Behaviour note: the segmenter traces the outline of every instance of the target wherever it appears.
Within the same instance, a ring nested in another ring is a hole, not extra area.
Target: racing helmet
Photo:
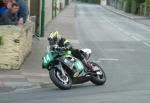
[[[48,38],[49,44],[52,45],[56,43],[57,41],[61,39],[61,36],[59,32],[57,31],[49,33]]]

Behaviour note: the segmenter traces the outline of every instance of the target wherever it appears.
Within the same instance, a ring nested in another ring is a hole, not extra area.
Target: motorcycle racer
[[[87,61],[83,51],[78,49],[74,49],[70,42],[68,42],[70,41],[64,38],[60,36],[62,35],[57,31],[53,32],[48,35],[48,40],[50,47],[50,49],[59,49],[61,51],[62,48],[66,48],[71,51],[72,55],[80,60],[81,60],[82,63],[87,67],[87,71],[93,71],[93,68],[92,67]]]

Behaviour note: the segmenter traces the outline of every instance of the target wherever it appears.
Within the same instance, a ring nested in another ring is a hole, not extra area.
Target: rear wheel
[[[61,71],[56,68],[52,68],[49,73],[50,77],[50,78],[55,85],[59,88],[65,90],[70,89],[72,86],[72,81],[68,75],[67,76],[67,72],[65,76],[61,74],[63,73],[59,72]]]
[[[90,62],[93,67],[96,68],[96,71],[93,72],[95,73],[91,75],[91,82],[95,84],[96,85],[103,85],[106,81],[106,76],[104,71],[101,66],[93,62]]]

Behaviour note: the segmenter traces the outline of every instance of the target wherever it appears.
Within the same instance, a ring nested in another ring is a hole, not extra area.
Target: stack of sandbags
[[[4,44],[0,45],[0,69],[19,69],[20,66],[24,60],[27,55],[31,52],[32,42],[32,28],[31,24],[29,25],[27,24],[23,26],[1,26],[0,29],[0,35],[2,38],[3,43]]]

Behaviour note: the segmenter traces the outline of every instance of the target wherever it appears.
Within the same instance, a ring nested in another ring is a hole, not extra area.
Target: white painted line
[[[8,81],[10,82],[5,82],[3,83],[7,86],[10,86],[14,88],[19,87],[28,87],[33,86],[33,83],[27,82],[14,82]]]
[[[119,52],[134,52],[136,50],[134,49],[104,49],[104,51],[108,51]]]
[[[135,40],[138,41],[142,41],[142,40],[134,36],[130,36]]]
[[[128,36],[132,35],[128,32],[124,31],[122,32]]]
[[[111,58],[100,58],[97,60],[104,61],[119,61],[119,59]]]
[[[122,33],[123,29],[119,27],[118,27],[118,31],[119,29]]]
[[[32,83],[50,83],[50,79],[48,77],[48,80],[41,79],[37,79],[29,78],[27,80]]]
[[[132,35],[128,33],[123,33],[126,34],[128,36]]]
[[[145,37],[137,33],[131,33],[132,35],[142,40],[147,40]]]
[[[45,77],[49,77],[49,74],[47,73],[22,73],[23,75],[28,76],[36,76]]]
[[[90,60],[93,62],[98,63],[102,62],[99,60]]]
[[[24,78],[26,77],[23,75],[0,75],[0,78],[21,78],[19,79]]]
[[[19,92],[27,90],[25,91],[29,90],[27,91],[35,89],[40,89],[41,87],[42,86],[35,84],[37,85],[32,85],[31,87],[27,88],[18,88],[12,92],[14,93],[15,91],[15,93]]]
[[[143,44],[149,47],[150,47],[150,44],[145,42],[143,42]]]
[[[119,28],[117,27],[119,26],[114,24],[114,27]]]

